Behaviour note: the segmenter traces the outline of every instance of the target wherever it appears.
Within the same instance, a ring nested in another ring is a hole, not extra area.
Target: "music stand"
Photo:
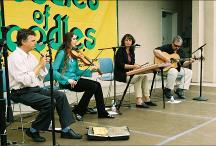
[[[201,51],[201,56],[200,71],[200,96],[192,98],[194,99],[192,100],[202,101],[206,101],[209,99],[203,96],[202,95],[202,65],[203,67],[202,63],[203,57],[202,51],[203,53],[203,47],[207,44],[205,44],[203,45],[196,50],[191,54],[193,54],[199,50]]]

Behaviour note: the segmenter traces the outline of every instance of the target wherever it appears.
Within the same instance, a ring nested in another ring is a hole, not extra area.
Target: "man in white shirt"
[[[40,58],[39,62],[35,56],[29,52],[34,49],[36,44],[36,36],[35,32],[29,29],[20,29],[17,34],[17,44],[18,46],[14,52],[10,55],[8,59],[9,75],[10,86],[11,92],[11,98],[14,102],[18,102],[30,106],[34,109],[40,111],[34,122],[32,123],[31,127],[26,130],[26,134],[30,137],[36,142],[44,142],[46,139],[38,134],[40,130],[47,130],[50,124],[51,120],[51,103],[50,90],[43,89],[43,79],[48,72],[45,66],[47,59],[45,56]],[[59,120],[62,128],[61,138],[76,139],[81,139],[83,136],[75,132],[70,128],[70,124],[74,123],[75,121],[70,108],[66,95],[62,92],[54,91],[53,98],[54,96],[55,105],[57,112],[59,116]]]

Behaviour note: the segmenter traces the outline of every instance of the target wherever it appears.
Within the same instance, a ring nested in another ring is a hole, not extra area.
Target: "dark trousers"
[[[104,103],[103,94],[102,90],[101,85],[99,82],[87,79],[81,78],[80,78],[77,83],[75,87],[73,89],[70,84],[68,85],[61,85],[62,88],[68,89],[72,91],[79,92],[84,92],[84,93],[78,105],[74,110],[74,112],[81,115],[82,117],[85,113],[91,98],[94,94],[95,97],[98,114],[98,116],[105,115],[107,114]]]
[[[37,87],[29,87],[17,90],[12,90],[11,93],[11,99],[16,103],[21,103],[25,105],[30,106],[34,109],[39,111],[39,113],[35,120],[32,124],[32,128],[34,128],[38,130],[47,130],[50,124],[51,118],[51,96],[50,98],[51,93],[50,90],[45,89]],[[71,112],[70,106],[67,99],[66,95],[62,92],[56,91],[54,91],[53,95],[57,112],[59,116],[59,120],[62,128],[64,128],[75,122],[75,120]]]

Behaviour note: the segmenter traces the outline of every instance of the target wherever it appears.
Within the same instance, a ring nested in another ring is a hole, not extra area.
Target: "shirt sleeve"
[[[124,56],[124,55],[121,49],[118,49],[118,50],[115,57],[115,64],[117,68],[125,69]]]
[[[183,49],[181,47],[178,52],[178,53],[180,57],[181,58],[186,58],[186,55]],[[183,60],[181,60],[180,63],[182,65],[183,65],[185,61]]]
[[[29,85],[31,88],[32,84],[33,84],[37,83],[38,79],[39,78],[35,75],[34,71],[29,71],[29,69],[24,65],[22,65],[23,63],[21,59],[15,59],[14,57],[12,58],[8,61],[8,67],[10,72],[9,72],[12,77],[19,83],[22,83],[23,85],[28,87]],[[36,64],[37,64],[37,62],[33,62]],[[34,61],[36,60],[31,60]]]
[[[64,51],[60,51],[57,55],[55,60],[53,64],[53,75],[54,79],[58,81],[60,84],[65,85],[65,84],[69,84],[68,80],[69,78],[61,74],[59,71],[61,69],[61,65],[64,60],[65,53],[64,52]]]
[[[160,48],[157,48],[163,52],[167,52],[168,49],[166,48],[169,46],[166,45],[161,46]]]

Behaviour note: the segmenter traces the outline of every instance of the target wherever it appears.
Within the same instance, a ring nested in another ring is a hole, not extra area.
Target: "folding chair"
[[[110,81],[108,92],[107,97],[110,97],[111,87],[112,89],[112,83],[114,80],[114,69],[113,62],[111,58],[100,58],[98,59],[99,65],[99,70],[101,71],[102,75],[99,77],[97,78],[103,81]],[[129,108],[130,106],[130,87],[128,91],[129,95]],[[121,93],[116,93],[119,94]]]
[[[14,109],[14,105],[17,104],[18,104],[19,108],[19,113],[21,126],[22,134],[22,142],[20,143],[24,144],[25,142],[25,135],[24,128],[23,119],[22,112],[21,103],[14,103],[12,100],[13,108],[13,112],[15,112]],[[6,81],[5,72],[5,68],[4,67],[2,68],[3,72],[3,92],[5,93],[7,91],[6,88]]]

